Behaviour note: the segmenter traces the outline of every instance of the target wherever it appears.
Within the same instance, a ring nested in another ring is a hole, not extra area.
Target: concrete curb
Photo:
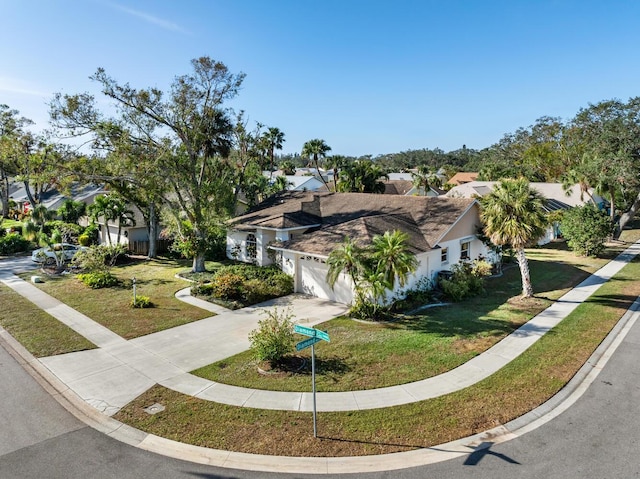
[[[413,451],[373,456],[341,457],[320,458],[316,457],[292,457],[257,455],[204,448],[186,444],[149,434],[126,425],[100,412],[81,399],[45,367],[5,330],[0,327],[0,344],[24,367],[27,372],[68,411],[85,424],[126,444],[170,457],[202,464],[235,469],[266,472],[327,474],[376,472],[401,469],[435,463],[471,454],[476,451],[517,438],[545,424],[565,411],[579,399],[593,382],[635,323],[640,313],[640,298],[638,298],[578,372],[560,392],[540,406],[515,420],[482,433],[440,445]]]

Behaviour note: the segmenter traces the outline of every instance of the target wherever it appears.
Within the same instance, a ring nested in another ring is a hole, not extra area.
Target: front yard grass
[[[36,357],[42,357],[95,348],[95,345],[47,313],[40,309],[5,285],[0,284],[0,303],[3,307],[0,311],[0,326],[6,330],[32,354]]]
[[[329,333],[332,342],[319,344],[316,350],[316,382],[318,391],[346,391],[386,387],[416,381],[440,374],[459,366],[489,348],[533,317],[574,286],[605,264],[607,259],[575,257],[563,242],[527,250],[533,283],[538,292],[536,298],[525,301],[515,299],[522,289],[519,268],[514,263],[506,267],[503,276],[487,279],[485,285],[486,293],[455,304],[423,310],[420,314],[408,316],[399,315],[396,321],[389,323],[358,322],[345,318],[338,318],[317,326]],[[197,370],[192,374],[218,382],[248,388],[284,391],[305,391],[309,389],[311,370],[309,349],[297,354],[306,360],[306,365],[298,373],[266,374],[258,370],[259,363],[249,350]]]
[[[84,285],[73,275],[53,276],[45,277],[45,282],[37,285],[45,292],[58,299],[126,339],[131,339],[177,326],[208,317],[213,314],[175,299],[175,292],[189,286],[188,282],[174,277],[177,272],[184,271],[187,263],[183,261],[160,259],[157,260],[141,260],[113,268],[112,273],[121,280],[123,286],[93,290]],[[149,297],[155,307],[144,309],[131,308],[130,303],[133,297],[132,277],[136,278],[136,295]],[[31,275],[20,275],[26,279]]]
[[[132,426],[156,435],[199,446],[241,452],[274,455],[309,456],[347,456],[390,453],[428,447],[477,433],[507,422],[520,416],[546,401],[563,387],[584,363],[640,293],[640,264],[637,260],[627,266],[570,315],[523,354],[494,375],[464,390],[434,399],[397,407],[363,411],[318,413],[318,439],[313,438],[311,413],[276,411],[234,407],[201,400],[157,386],[142,395],[119,412],[115,418]],[[155,415],[146,414],[142,409],[154,403],[161,403],[167,409]]]

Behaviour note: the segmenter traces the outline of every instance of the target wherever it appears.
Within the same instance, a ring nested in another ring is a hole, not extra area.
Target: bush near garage
[[[290,294],[293,292],[293,278],[284,273],[276,267],[260,267],[253,265],[232,265],[219,268],[208,283],[199,283],[191,289],[192,295],[203,296],[214,302],[220,302],[225,306],[234,309],[247,306]]]

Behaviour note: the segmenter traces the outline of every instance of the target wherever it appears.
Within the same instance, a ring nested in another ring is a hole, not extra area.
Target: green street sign
[[[329,334],[320,330],[296,324],[295,323],[294,328],[294,332],[314,338],[318,338],[325,341],[330,342]]]
[[[314,330],[316,331],[316,335],[315,337],[325,341],[330,342],[330,339],[328,333],[324,331],[318,330]]]
[[[311,337],[311,338],[306,339],[297,343],[296,346],[296,351],[300,351],[317,343],[321,341],[321,339],[315,337]]]

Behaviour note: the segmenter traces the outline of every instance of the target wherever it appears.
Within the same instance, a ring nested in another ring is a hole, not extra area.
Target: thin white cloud
[[[4,77],[0,77],[0,91],[8,93],[42,97],[46,97],[52,95],[49,93],[30,88],[26,83],[21,82],[17,80]]]
[[[146,22],[160,27],[166,30],[186,34],[190,34],[190,32],[184,29],[177,24],[160,18],[151,14],[124,6],[116,3],[109,2],[106,4],[129,15],[139,18]]]

